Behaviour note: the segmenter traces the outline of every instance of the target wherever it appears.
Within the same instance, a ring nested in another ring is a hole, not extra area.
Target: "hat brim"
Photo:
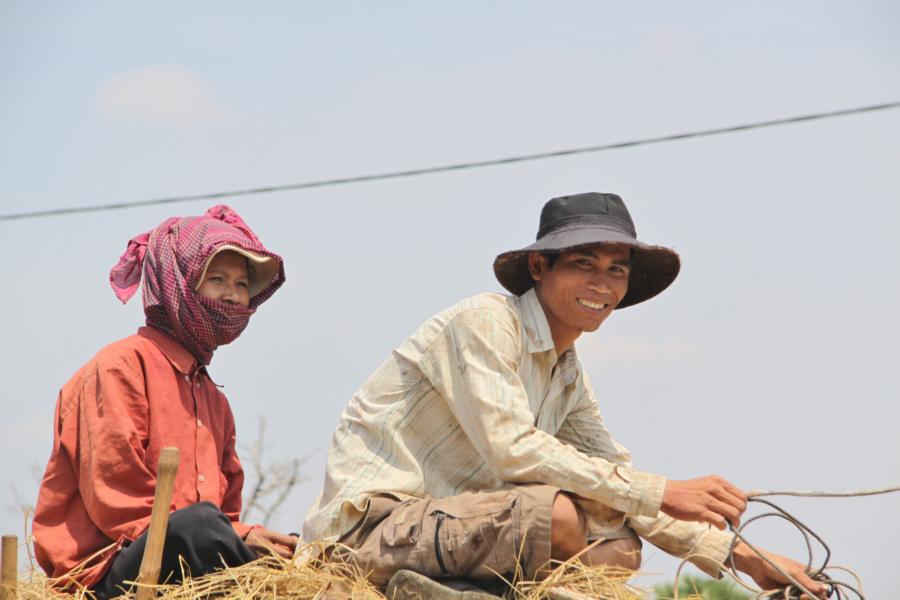
[[[621,232],[592,226],[559,230],[548,234],[529,246],[500,254],[494,261],[494,273],[501,285],[515,295],[522,295],[535,285],[528,267],[528,257],[531,252],[557,253],[595,244],[611,244],[628,246],[634,251],[630,272],[628,290],[616,308],[624,308],[647,300],[657,295],[671,285],[680,271],[680,258],[675,251],[664,247],[645,244]]]
[[[253,298],[269,287],[279,274],[279,262],[273,257],[255,253],[233,244],[226,244],[218,247],[215,251],[207,260],[198,282],[203,282],[206,272],[214,257],[224,251],[233,251],[247,258],[250,273],[249,290],[249,297]]]

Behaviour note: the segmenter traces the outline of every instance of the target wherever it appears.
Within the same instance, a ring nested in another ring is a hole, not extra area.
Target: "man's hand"
[[[747,497],[745,493],[717,475],[684,481],[667,480],[661,507],[662,512],[677,519],[688,521],[695,521],[708,523],[720,529],[725,529],[728,521],[735,527],[739,526],[740,516],[747,507]]]
[[[750,576],[762,590],[782,589],[791,582],[741,541],[734,549],[734,563],[736,568]],[[816,594],[818,598],[825,598],[829,586],[815,581],[808,576],[805,565],[778,555],[760,550],[766,558],[792,577],[806,589]],[[802,599],[811,600],[805,593]]]
[[[292,558],[296,548],[297,540],[296,536],[291,536],[278,533],[262,527],[258,527],[251,530],[245,539],[245,543],[258,556],[262,556],[271,554],[275,554],[288,559]]]

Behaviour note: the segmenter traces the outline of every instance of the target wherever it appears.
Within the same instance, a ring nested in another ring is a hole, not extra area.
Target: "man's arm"
[[[726,561],[734,535],[695,521],[704,521],[724,530],[726,517],[734,526],[746,507],[746,494],[721,478],[713,476],[689,481],[667,481],[660,514],[652,517],[644,516],[629,517],[628,522],[638,535],[675,556],[688,557],[699,568],[713,577],[720,577],[720,567]],[[556,437],[591,456],[604,456],[613,461],[631,466],[630,453],[615,441],[605,426],[587,376],[583,373],[580,394],[575,403],[575,409],[567,415]],[[766,561],[740,541],[734,549],[735,566],[741,571],[751,576],[762,589],[772,589],[786,585],[788,581]],[[804,571],[805,566],[790,559],[762,551],[767,558],[811,591],[821,594],[828,590],[825,586],[811,580]],[[728,502],[718,500],[718,493],[728,494]],[[699,488],[700,498],[707,497],[709,505],[697,500]],[[704,514],[706,519],[691,518]],[[713,510],[717,506],[721,508],[720,512]]]
[[[733,537],[729,534],[711,528],[705,524],[678,520],[661,512],[651,516],[630,516],[626,522],[641,537],[670,554],[680,557],[691,556],[691,562],[711,576],[719,577],[720,566],[727,556]],[[605,425],[587,375],[582,374],[573,404],[573,410],[567,415],[556,435],[560,439],[588,455],[602,457],[631,467],[631,456],[628,450],[616,442]],[[666,481],[667,489],[673,481]]]
[[[666,480],[660,476],[635,470],[599,457],[591,457],[535,428],[526,390],[517,372],[521,351],[518,320],[506,309],[485,307],[466,310],[455,316],[425,351],[418,365],[432,385],[443,397],[470,441],[494,473],[502,480],[512,482],[541,482],[567,489],[581,496],[603,503],[628,514],[656,515],[661,503]]]
[[[740,516],[746,508],[746,494],[718,475],[685,481],[667,480],[660,508],[664,513],[681,520],[703,522],[724,530],[728,522],[737,526]],[[605,425],[587,375],[582,373],[573,407],[562,423],[556,437],[588,455],[601,458],[632,467],[630,453],[613,439]]]

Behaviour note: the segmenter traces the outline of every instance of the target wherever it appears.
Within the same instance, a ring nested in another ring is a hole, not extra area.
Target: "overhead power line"
[[[613,143],[492,159],[389,172],[308,181],[304,182],[227,191],[88,206],[82,206],[4,214],[0,215],[0,221],[4,221],[105,211],[204,200],[220,199],[275,192],[316,188],[400,178],[502,165],[620,149],[744,131],[897,108],[900,107],[900,101],[891,102],[833,111],[816,113],[731,126],[686,132]]]

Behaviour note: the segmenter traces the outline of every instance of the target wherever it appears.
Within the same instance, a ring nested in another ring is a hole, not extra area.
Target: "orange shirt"
[[[84,565],[60,583],[63,587],[74,581],[90,587],[104,575],[123,542],[135,540],[148,528],[155,488],[157,463],[162,447],[175,446],[181,451],[171,511],[203,501],[213,502],[230,518],[238,535],[244,538],[252,527],[239,522],[243,471],[235,450],[234,418],[227,400],[185,347],[155,328],[143,327],[136,334],[105,347],[63,386],[56,406],[53,449],[40,488],[33,524],[34,545],[38,562],[51,577],[60,577]]]

